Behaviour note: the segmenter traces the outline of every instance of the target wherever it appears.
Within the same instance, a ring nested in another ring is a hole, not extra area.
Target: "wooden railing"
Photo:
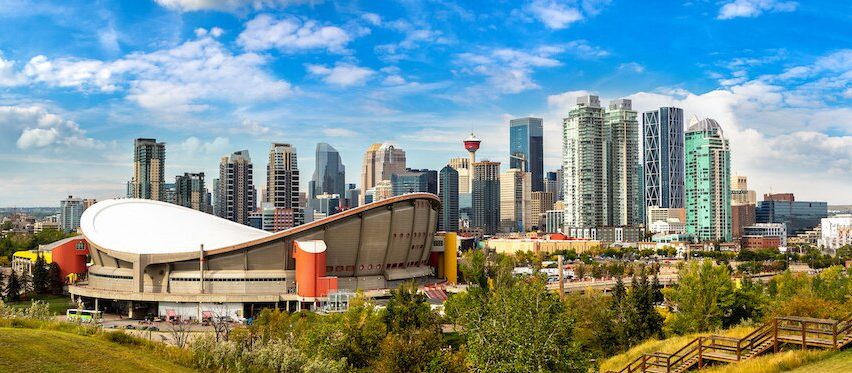
[[[770,349],[777,353],[781,344],[790,344],[801,345],[804,351],[808,346],[823,348],[840,349],[852,343],[852,313],[839,320],[798,317],[777,317],[757,328],[742,338],[737,338],[718,335],[703,336],[694,339],[672,354],[660,352],[645,353],[635,359],[617,373],[652,372],[682,372],[697,364],[698,369],[702,369],[706,360],[729,363],[751,358]]]

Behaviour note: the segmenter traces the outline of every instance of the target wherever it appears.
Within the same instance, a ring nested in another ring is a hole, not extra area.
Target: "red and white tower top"
[[[467,150],[472,153],[474,153],[479,149],[481,141],[472,133],[471,133],[469,137],[463,141],[466,150]]]

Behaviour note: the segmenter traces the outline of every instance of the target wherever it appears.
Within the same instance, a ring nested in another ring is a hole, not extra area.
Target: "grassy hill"
[[[193,370],[164,359],[143,348],[118,344],[95,336],[83,336],[59,331],[34,329],[0,328],[0,372],[75,372],[80,371],[103,372],[189,372]]]
[[[712,373],[773,373],[784,372],[807,373],[838,372],[852,372],[852,349],[848,349],[842,351],[814,350],[803,351],[799,350],[784,351],[776,354],[768,353],[755,358],[735,364],[725,364],[704,369],[699,372]],[[602,372],[609,370],[618,371],[642,354],[659,351],[671,353],[677,350],[700,334],[675,337],[664,340],[654,340],[643,343],[622,354],[614,356],[602,362],[601,367]],[[742,337],[750,332],[752,328],[734,328],[718,334],[734,337]]]

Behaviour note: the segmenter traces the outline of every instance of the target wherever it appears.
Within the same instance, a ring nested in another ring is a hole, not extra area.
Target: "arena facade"
[[[428,193],[413,193],[387,199],[341,212],[332,216],[277,233],[269,233],[177,205],[144,199],[116,199],[99,202],[86,210],[81,218],[81,230],[88,244],[93,264],[89,267],[86,281],[68,287],[72,296],[91,307],[138,317],[146,315],[196,317],[214,311],[240,317],[249,315],[262,307],[297,309],[316,306],[334,292],[360,289],[368,292],[392,287],[401,282],[411,280],[426,282],[435,280],[435,256],[443,252],[443,235],[436,235],[436,224],[440,203],[436,196]]]

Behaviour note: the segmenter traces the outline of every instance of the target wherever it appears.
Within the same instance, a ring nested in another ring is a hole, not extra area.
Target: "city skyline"
[[[849,109],[852,50],[836,48],[850,34],[830,2],[801,4],[782,9],[750,2],[750,9],[728,7],[724,2],[671,6],[665,14],[655,14],[653,5],[616,1],[585,7],[542,1],[481,5],[393,4],[383,7],[323,4],[234,8],[189,8],[182,2],[125,4],[106,2],[93,5],[71,2],[57,8],[19,1],[0,9],[0,102],[0,173],[7,176],[0,188],[0,206],[50,206],[70,194],[102,199],[124,195],[127,178],[132,174],[132,139],[150,137],[167,144],[165,182],[187,171],[218,175],[218,159],[242,148],[261,156],[273,142],[291,143],[301,151],[299,166],[302,176],[314,174],[310,150],[323,141],[339,149],[344,166],[358,170],[365,149],[372,143],[390,142],[406,150],[408,167],[440,170],[449,158],[466,156],[458,143],[472,131],[484,140],[478,157],[507,164],[509,119],[530,116],[544,119],[544,172],[559,166],[561,121],[578,96],[594,93],[604,102],[621,97],[630,99],[638,113],[668,106],[683,108],[685,117],[714,118],[722,124],[731,143],[731,173],[746,175],[756,193],[792,192],[804,200],[820,200],[835,204],[852,204],[852,171],[852,113]],[[799,38],[816,21],[829,32]],[[13,31],[37,28],[40,34],[19,39]],[[266,180],[265,165],[256,165],[255,185]],[[579,14],[574,19],[553,17],[561,11]],[[298,38],[288,27],[304,30],[310,38]],[[345,182],[360,182],[358,172],[349,172]],[[68,25],[66,18],[87,19],[80,25]],[[670,53],[655,53],[659,45],[670,45]],[[522,22],[523,27],[504,27],[511,20]],[[703,28],[682,28],[692,22],[702,22]],[[307,177],[301,177],[301,190],[307,190]]]

